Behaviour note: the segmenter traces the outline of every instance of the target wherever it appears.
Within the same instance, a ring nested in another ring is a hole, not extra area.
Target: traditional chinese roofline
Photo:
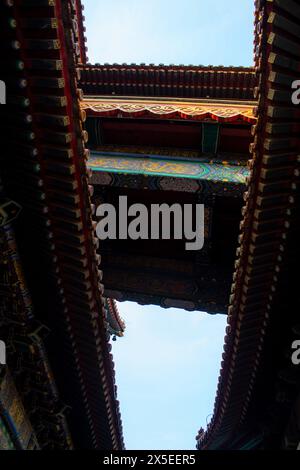
[[[256,122],[255,109],[256,102],[245,104],[239,101],[232,102],[225,102],[214,100],[180,101],[148,99],[144,100],[117,97],[115,98],[109,98],[103,97],[86,97],[81,103],[82,109],[87,112],[89,116],[108,117],[154,118],[162,119],[204,121],[212,120],[222,123],[250,123],[254,124]]]
[[[254,67],[226,67],[169,65],[123,64],[87,64],[80,67],[80,85],[86,95],[114,95],[155,96],[193,98],[202,98],[248,100],[253,100],[253,92],[256,82]]]
[[[300,167],[299,157],[300,145],[299,140],[291,136],[300,132],[299,111],[291,103],[291,82],[298,78],[299,60],[291,55],[291,50],[297,50],[298,45],[292,46],[286,36],[290,37],[291,30],[299,42],[299,7],[296,3],[283,0],[256,1],[255,15],[256,37],[255,35],[256,71],[260,85],[257,91],[258,101],[258,124],[253,128],[254,140],[252,148],[252,159],[249,163],[250,173],[241,226],[240,245],[238,249],[228,317],[223,357],[216,396],[213,416],[206,432],[201,429],[197,437],[199,449],[229,449],[233,438],[247,418],[261,361],[264,345],[264,338],[268,328],[278,313],[280,299],[274,300],[275,293],[282,288],[279,282],[281,272],[288,258],[286,254],[289,249],[288,241],[292,232],[299,224],[299,181]],[[286,310],[286,322],[290,313]]]
[[[76,17],[76,5],[73,1],[43,0],[41,10],[36,10],[36,2],[29,2],[0,7],[3,18],[15,18],[16,26],[8,22],[10,28],[7,54],[1,57],[4,62],[2,69],[6,75],[8,89],[16,90],[15,95],[7,97],[14,100],[6,112],[5,127],[1,128],[7,158],[3,165],[3,181],[9,196],[22,203],[23,209],[19,228],[23,246],[23,257],[29,257],[25,263],[25,269],[31,279],[31,289],[40,314],[45,316],[58,336],[53,348],[60,348],[61,356],[53,368],[62,367],[63,375],[60,386],[68,396],[68,402],[81,417],[81,421],[74,423],[73,429],[82,437],[78,441],[79,448],[83,438],[94,448],[120,449],[124,448],[119,404],[116,395],[114,367],[108,335],[104,325],[105,317],[103,293],[101,282],[102,274],[98,269],[100,257],[96,252],[97,240],[94,234],[93,209],[90,196],[92,188],[89,184],[90,173],[86,165],[88,151],[84,148],[87,137],[83,129],[84,116],[80,110],[77,83],[74,35],[74,21]],[[45,27],[35,27],[37,18]],[[29,256],[38,249],[39,257]],[[40,274],[45,282],[36,281]],[[28,226],[34,227],[28,237]],[[61,364],[61,357],[64,357],[64,368]],[[29,37],[34,28],[34,38]],[[50,28],[52,40],[48,40]]]
[[[116,301],[113,299],[107,299],[107,305],[109,312],[109,325],[111,329],[111,333],[116,335],[119,336],[123,336],[126,327],[124,321],[121,317],[118,309]]]
[[[87,38],[86,40],[85,33],[86,29],[84,25],[85,18],[83,14],[84,9],[84,5],[83,5],[81,0],[75,0],[76,2],[76,13],[78,28],[78,42],[80,51],[78,59],[79,63],[84,64],[88,61],[87,53],[88,49],[86,44]]]

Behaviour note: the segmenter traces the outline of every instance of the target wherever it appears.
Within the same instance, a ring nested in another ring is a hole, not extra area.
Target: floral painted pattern
[[[134,157],[126,156],[126,157],[111,155],[103,155],[97,152],[92,152],[89,162],[89,167],[96,172],[111,172],[137,174],[190,178],[199,180],[218,181],[245,184],[245,180],[249,172],[248,168],[240,166],[205,163],[191,161],[177,161],[165,159],[161,160],[152,158]]]

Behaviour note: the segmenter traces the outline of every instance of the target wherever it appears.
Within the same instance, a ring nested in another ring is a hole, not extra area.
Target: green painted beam
[[[217,123],[203,123],[202,126],[202,153],[214,154],[215,155],[216,154],[218,150],[219,134],[220,125]]]

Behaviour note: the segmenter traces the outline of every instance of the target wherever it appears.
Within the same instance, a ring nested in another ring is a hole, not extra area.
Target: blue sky
[[[211,316],[198,312],[189,312],[177,309],[163,309],[157,306],[141,306],[130,302],[118,303],[120,312],[126,323],[126,334],[113,343],[113,353],[116,366],[116,374],[126,446],[127,449],[195,449],[195,436],[200,426],[205,426],[208,415],[212,412],[220,366],[226,318],[224,315]]]
[[[204,426],[212,413],[217,381],[219,373],[226,318],[220,315],[212,316],[199,312],[192,313],[175,309],[161,309],[155,306],[141,306],[127,302],[118,305],[127,325],[125,336],[113,344],[113,350],[126,445],[126,449],[195,449],[195,435],[200,426]],[[84,0],[88,43],[90,62],[146,63],[222,65],[252,65],[253,10],[254,0]]]
[[[254,0],[108,0],[83,0],[85,7],[85,12],[88,42],[88,55],[91,62],[107,63],[160,63],[218,65],[252,65],[253,55],[252,39],[253,35],[253,22]]]

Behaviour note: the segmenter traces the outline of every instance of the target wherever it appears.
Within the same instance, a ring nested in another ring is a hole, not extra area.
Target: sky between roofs
[[[211,316],[198,312],[191,313],[175,309],[165,310],[155,306],[141,306],[127,302],[118,305],[127,326],[126,335],[113,344],[119,398],[121,405],[126,449],[195,449],[195,433],[200,426],[205,426],[212,412],[220,364],[226,319],[224,315]],[[253,0],[84,0],[89,53],[90,63],[131,63],[227,65],[252,65],[253,31]]]
[[[145,63],[223,65],[240,65],[247,66],[252,65],[253,51],[253,20],[254,0],[248,0],[108,0],[84,0],[89,52],[88,55],[91,62],[110,63]]]

